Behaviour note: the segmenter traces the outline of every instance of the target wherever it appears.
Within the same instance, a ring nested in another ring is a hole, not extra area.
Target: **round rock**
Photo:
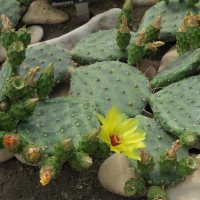
[[[7,149],[0,149],[0,163],[1,163],[5,162],[14,157],[14,154],[13,153],[9,153]]]
[[[162,0],[131,0],[131,3],[139,6],[148,6],[153,5]]]
[[[2,63],[6,60],[7,56],[7,53],[5,49],[1,44],[1,39],[0,42],[0,63]]]
[[[41,41],[43,37],[44,33],[43,29],[42,27],[37,25],[34,25],[27,28],[27,30],[31,32],[31,44],[33,44]]]
[[[124,191],[125,182],[126,182],[131,178],[137,177],[135,172],[134,169],[130,168],[126,157],[124,154],[113,153],[115,154],[111,155],[108,159],[106,159],[100,167],[98,174],[98,178],[102,186],[107,190],[116,194],[123,195],[121,196],[126,196],[125,192]]]

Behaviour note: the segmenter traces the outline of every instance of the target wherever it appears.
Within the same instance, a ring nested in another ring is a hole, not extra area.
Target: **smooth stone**
[[[199,164],[199,169],[197,170],[191,175],[187,177],[186,178],[184,181],[179,184],[174,185],[176,186],[170,187],[165,188],[165,191],[168,196],[167,200],[199,200],[200,198],[200,178],[200,166]]]
[[[25,15],[23,16],[22,21],[23,23],[28,25],[33,24],[55,24],[62,23],[68,21],[70,17],[69,16],[68,14],[64,12],[54,8],[50,5],[49,0],[38,0],[31,3],[29,8]]]
[[[167,65],[171,63],[173,61],[179,57],[179,54],[178,54],[176,45],[172,46],[166,54],[162,57],[160,65],[158,71],[159,72]]]
[[[27,30],[31,32],[31,44],[37,43],[41,41],[43,37],[44,33],[44,31],[42,27],[37,25],[34,25],[27,28]]]
[[[153,5],[162,0],[131,0],[131,4],[134,4],[140,6],[148,6]]]
[[[6,60],[7,56],[7,53],[5,49],[1,44],[1,39],[0,42],[0,63],[2,63]]]
[[[28,6],[24,5],[21,5],[20,8],[20,16],[23,16],[26,12],[28,10]]]
[[[124,191],[125,182],[126,182],[131,178],[137,177],[135,172],[134,169],[130,168],[126,156],[123,154],[114,153],[113,155],[112,155],[103,162],[99,169],[98,176],[98,178],[102,186],[107,190],[113,193],[118,194],[123,196],[127,196],[126,195]]]
[[[13,153],[9,153],[7,149],[3,148],[5,149],[0,149],[0,163],[6,162],[7,161],[14,157],[14,154]]]
[[[122,10],[118,8],[114,8],[107,11],[105,12],[97,15],[95,16],[91,19],[87,23],[68,33],[59,37],[49,40],[45,41],[45,43],[49,43],[53,44],[58,45],[64,48],[70,49],[70,50],[75,47],[76,43],[77,43],[83,38],[89,34],[95,33],[96,32],[100,30],[107,30],[111,29],[118,28],[118,22],[119,14],[121,11]],[[37,43],[32,45],[30,46],[32,46],[40,44],[41,43]]]

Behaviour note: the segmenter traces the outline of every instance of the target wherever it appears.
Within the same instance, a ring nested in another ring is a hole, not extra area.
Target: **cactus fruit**
[[[126,2],[124,4],[122,8],[122,10],[119,15],[119,25],[123,23],[123,19],[122,19],[124,15],[126,17],[128,26],[130,26],[130,25],[132,21],[133,16],[132,13],[132,5],[130,1],[131,0],[126,0]]]
[[[33,144],[29,144],[27,145],[23,148],[22,155],[22,156],[25,161],[26,162],[32,164],[38,164],[42,159],[44,155],[44,153],[41,147],[40,148],[38,144],[37,146]]]
[[[181,24],[180,30],[179,28],[176,32],[177,32],[176,40],[177,38],[177,52],[180,54],[178,55],[182,55],[190,50],[190,45],[187,39],[187,33],[186,35],[187,29],[187,28],[189,17],[187,16],[185,16],[183,22]]]
[[[198,68],[200,61],[200,49],[194,49],[180,56],[169,64],[163,69],[151,80],[151,84],[152,88],[156,88],[165,87],[171,84],[172,83],[184,78],[185,77],[191,74]]]
[[[27,120],[28,117],[32,115],[33,111],[35,108],[39,100],[38,98],[33,98],[31,99],[27,99],[21,100],[17,102],[13,105],[11,107],[9,111],[9,114],[13,119],[18,120]]]
[[[172,148],[168,149],[169,150],[162,152],[164,153],[160,155],[160,160],[158,161],[160,166],[160,170],[165,172],[170,170],[174,170],[173,169],[177,162],[177,152],[179,149],[181,145],[180,140],[178,140],[173,144]]]
[[[21,28],[17,31],[18,39],[19,42],[20,40],[23,44],[25,49],[26,48],[28,48],[26,47],[30,44],[31,38],[31,32],[27,31],[26,26],[25,26]]]
[[[40,76],[44,71],[49,63],[53,62],[54,66],[54,77],[55,81],[54,84],[56,85],[61,82],[70,77],[71,72],[73,69],[73,64],[71,58],[71,53],[66,49],[61,48],[60,46],[49,44],[41,43],[43,44],[36,45],[26,49],[26,58],[20,66],[19,71],[19,76],[23,78],[24,79],[26,79],[29,70],[35,67],[36,66],[37,66],[42,69],[41,70],[40,72],[35,75],[34,81],[36,82]]]
[[[123,51],[118,47],[116,39],[117,31],[119,30],[113,29],[109,30],[105,30],[90,34],[84,38],[81,39],[81,40],[75,47],[72,51],[72,55],[74,60],[78,62],[79,64],[86,65],[92,64],[97,62],[108,61],[114,61],[119,60],[122,62],[127,60],[128,52],[128,48],[132,42],[133,43],[137,38],[138,34],[134,32],[130,32],[131,36],[131,38],[129,46]]]
[[[107,112],[113,105],[117,106],[122,113],[126,113],[127,116],[132,117],[142,112],[142,111],[148,103],[147,99],[151,93],[149,82],[146,78],[138,69],[121,62],[115,61],[111,61],[109,62],[102,62],[96,63],[91,65],[78,68],[72,73],[70,91],[71,89],[71,97],[79,98],[88,99],[94,100],[98,108],[98,112],[102,115],[105,116]]]
[[[197,165],[198,165],[196,161],[193,157],[186,157],[188,158],[183,158],[177,163],[176,168],[176,173],[181,176],[187,176],[191,174],[196,170],[197,170]]]
[[[129,48],[128,57],[128,64],[131,65],[135,64],[137,62],[142,58],[144,54],[144,50],[145,44],[144,45],[145,30],[143,30],[139,36],[139,38],[133,42]]]
[[[17,41],[17,32],[16,34],[15,29],[13,29],[11,24],[9,20],[6,16],[7,15],[3,14],[1,16],[3,27],[3,29],[1,31],[2,44],[5,49],[8,50],[8,49],[13,43],[13,42]],[[0,4],[1,6],[1,2]]]
[[[199,9],[197,5],[191,6],[188,4],[188,0],[183,0],[182,2],[178,0],[169,0],[169,3],[166,4],[164,1],[161,1],[156,4],[146,11],[144,16],[140,24],[138,32],[141,33],[141,31],[146,29],[148,25],[155,21],[159,13],[160,14],[162,15],[162,27],[160,30],[159,36],[158,37],[160,41],[166,41],[164,42],[171,41],[175,41],[176,39],[176,32],[180,27],[184,16],[189,14],[189,12],[193,12],[194,15],[198,15]]]
[[[51,62],[40,76],[38,80],[37,81],[37,93],[39,97],[40,100],[42,100],[46,99],[47,96],[51,91],[53,87],[54,83],[54,69],[53,62]]]
[[[92,162],[92,158],[89,157],[89,155],[83,152],[75,152],[71,158],[69,160],[70,165],[74,168],[81,171],[84,170],[88,169],[93,163]]]
[[[148,200],[167,200],[167,196],[165,192],[161,187],[157,186],[151,186],[150,189],[149,189],[147,194]]]
[[[17,127],[17,123],[13,120],[9,114],[4,112],[0,112],[0,130],[11,130],[16,128]]]
[[[99,135],[100,131],[99,129],[95,129],[91,131],[86,135],[82,135],[81,141],[79,141],[79,147],[80,151],[84,151],[85,153],[89,153],[93,151],[98,148],[100,143],[99,142],[99,138],[97,136]]]
[[[144,42],[145,44],[151,42],[155,41],[157,39],[160,32],[161,26],[162,15],[160,14],[158,14],[156,21],[151,23],[146,29],[145,32]]]
[[[74,154],[75,150],[72,139],[69,139],[65,138],[64,140],[60,141],[59,140],[55,146],[54,144],[54,156],[61,160],[67,160]]]
[[[6,149],[8,149],[8,150],[10,153],[19,154],[23,151],[22,150],[24,147],[26,143],[26,142],[23,137],[18,134],[14,134],[12,133],[10,134],[6,134],[4,137],[3,143]]]
[[[187,133],[183,133],[180,137],[181,146],[187,149],[193,148],[197,145],[198,141],[198,138],[196,134],[194,134],[186,132]]]
[[[8,111],[10,106],[9,105],[7,102],[2,102],[0,105],[0,111],[3,112],[7,112]]]
[[[188,23],[187,30],[186,35],[187,33],[187,38],[188,42],[193,48],[197,48],[199,47],[200,39],[199,37],[200,33],[200,27],[198,25],[198,20],[200,17],[200,15],[199,15],[195,17],[193,13],[191,11],[190,13]]]
[[[136,178],[132,178],[128,180],[125,184],[124,188],[125,194],[129,197],[136,197],[140,195],[144,192],[145,188],[145,182],[142,177],[134,177]]]
[[[51,157],[50,157],[45,161],[44,161],[40,167],[40,183],[44,186],[49,183],[49,181],[57,177],[59,174],[61,170],[61,165],[60,160],[53,156]]]
[[[140,149],[141,153],[141,161],[137,160],[137,165],[138,169],[140,169],[142,173],[144,173],[148,174],[155,169],[154,168],[155,165],[153,156],[152,156],[148,153],[146,152],[142,149]]]
[[[131,37],[130,30],[130,29],[127,25],[127,21],[125,16],[123,14],[122,19],[122,24],[121,24],[117,33],[117,37],[116,38],[117,44],[121,50],[125,50],[128,45],[129,45]]]
[[[25,55],[26,51],[22,42],[21,42],[15,41],[17,42],[13,42],[13,43],[8,49],[7,54],[8,58],[8,62],[10,63],[13,68],[14,66],[14,68],[18,66],[24,61],[25,57]]]

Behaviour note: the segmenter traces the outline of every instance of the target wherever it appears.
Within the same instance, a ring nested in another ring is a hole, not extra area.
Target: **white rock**
[[[121,9],[117,8],[112,8],[114,9],[110,9],[110,10],[100,14],[93,17],[90,21],[76,29],[66,34],[56,38],[49,40],[45,41],[45,43],[49,43],[53,44],[58,45],[64,48],[70,49],[74,48],[74,47],[81,39],[89,34],[94,33],[100,30],[105,30],[114,28],[118,28],[118,20],[119,14],[121,11]],[[32,46],[40,44],[41,43],[36,43],[38,44],[30,45]]]
[[[139,6],[148,6],[153,5],[162,0],[131,0],[131,3],[134,4],[138,5]]]
[[[27,28],[27,30],[31,32],[31,44],[37,43],[41,41],[43,37],[44,33],[44,32],[42,27],[37,25],[34,25]]]
[[[22,21],[24,23],[28,25],[31,24],[56,24],[65,22],[69,20],[69,16],[68,14],[64,12],[54,8],[50,5],[49,0],[38,0],[31,3],[29,8],[25,15],[23,16]]]
[[[121,196],[126,196],[124,189],[125,182],[126,182],[131,178],[137,177],[136,176],[135,170],[128,167],[128,161],[125,155],[124,154],[120,154],[114,153],[114,154],[104,161],[102,165],[100,166],[98,174],[98,178],[102,186],[107,190],[116,194],[123,195]]]
[[[2,63],[6,60],[7,56],[7,53],[5,49],[1,44],[1,39],[0,42],[0,63]]]
[[[167,200],[199,200],[200,198],[200,166],[199,164],[199,169],[196,171],[190,176],[186,177],[186,179],[182,182],[179,184],[174,185],[176,186],[170,187],[165,188],[166,193],[168,196]]]
[[[159,72],[167,65],[169,64],[177,58],[179,57],[179,55],[177,51],[176,45],[172,46],[166,54],[162,57],[160,65],[158,71]]]
[[[7,149],[0,149],[0,163],[1,163],[5,162],[14,157],[14,154],[13,153],[9,153]]]

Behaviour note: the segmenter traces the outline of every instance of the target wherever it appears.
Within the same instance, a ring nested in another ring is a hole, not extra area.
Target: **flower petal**
[[[98,136],[98,137],[106,143],[110,144],[110,138],[108,134],[106,132],[102,131],[101,131]]]
[[[99,119],[103,125],[107,122],[106,121],[104,117],[98,113],[96,114]]]
[[[135,151],[130,152],[126,151],[125,151],[122,153],[128,157],[138,160],[142,161],[141,160],[141,158],[139,154]]]
[[[125,137],[124,135],[122,142],[128,144],[126,145],[133,144],[140,142],[145,139],[146,139],[145,136],[145,134],[139,135],[141,134],[135,133],[131,134],[133,135],[127,136]]]
[[[111,145],[110,146],[110,151],[115,151],[113,152],[120,153],[121,151],[119,149],[115,148],[115,146]],[[117,147],[118,146],[116,146],[116,147]]]

